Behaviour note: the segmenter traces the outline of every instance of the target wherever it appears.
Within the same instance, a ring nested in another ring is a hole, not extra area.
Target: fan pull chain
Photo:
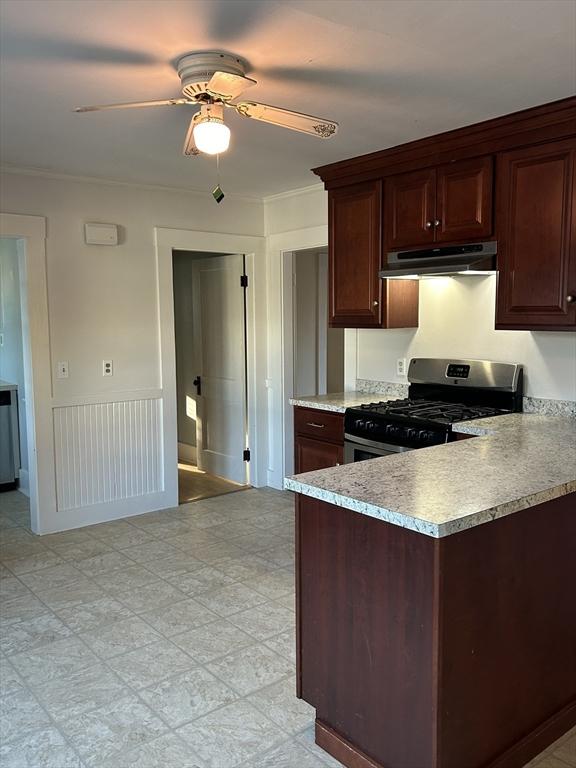
[[[212,193],[215,200],[218,204],[224,199],[225,195],[221,188],[220,183],[220,155],[216,153],[217,178],[217,184]]]

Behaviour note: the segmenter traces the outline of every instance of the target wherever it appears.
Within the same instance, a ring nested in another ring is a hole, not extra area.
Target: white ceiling
[[[569,0],[1,0],[2,29],[1,162],[22,167],[35,167],[66,173],[206,190],[213,188],[216,172],[214,159],[185,157],[180,153],[190,114],[185,106],[78,115],[70,111],[75,105],[179,96],[179,82],[173,63],[180,55],[193,50],[227,50],[246,58],[257,84],[247,98],[339,120],[340,133],[328,142],[231,115],[227,119],[233,133],[231,148],[221,161],[221,183],[226,192],[260,197],[316,183],[310,168],[570,95],[576,91],[576,2]]]

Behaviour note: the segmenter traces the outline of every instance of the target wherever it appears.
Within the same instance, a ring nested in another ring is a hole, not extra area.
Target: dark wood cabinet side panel
[[[439,689],[441,697],[440,765],[444,768],[482,768],[493,764],[520,767],[548,744],[535,741],[532,753],[511,752],[506,761],[497,758],[559,713],[576,704],[576,605],[574,595],[576,580],[576,561],[570,548],[576,540],[576,493],[557,499],[440,540],[440,599],[442,607],[441,659]],[[571,716],[576,721],[576,708]]]
[[[491,236],[492,232],[493,180],[493,157],[484,157],[442,166],[437,169],[437,205],[436,210],[438,223],[435,227],[435,237],[437,242],[454,242],[465,239],[474,239]]]
[[[417,328],[419,323],[419,280],[401,280],[393,279],[384,281],[384,288],[383,292],[385,305],[384,310],[385,321],[384,326],[389,329],[396,328]]]
[[[317,708],[317,718],[381,765],[434,768],[435,726],[433,695],[434,675],[434,539],[307,497],[298,496],[298,629],[301,696]]]
[[[575,170],[576,140],[569,140],[504,154],[499,157],[497,210],[498,264],[499,268],[496,323],[498,328],[523,326],[532,328],[547,327],[572,328],[576,327],[576,301],[570,303],[568,296],[576,296],[576,175]]]
[[[353,186],[329,194],[329,262],[330,284],[330,325],[337,327],[379,327],[381,320],[379,271],[382,249],[381,228],[382,186],[380,180]]]

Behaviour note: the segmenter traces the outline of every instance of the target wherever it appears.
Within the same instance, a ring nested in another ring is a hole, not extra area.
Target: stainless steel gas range
[[[521,365],[477,360],[457,360],[434,358],[412,358],[408,372],[409,390],[407,399],[371,403],[347,409],[344,418],[345,443],[344,456],[345,464],[445,443],[453,439],[452,423],[521,411],[523,392],[523,370]]]

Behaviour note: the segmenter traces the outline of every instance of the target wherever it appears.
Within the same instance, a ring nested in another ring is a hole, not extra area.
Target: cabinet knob
[[[441,222],[441,220],[437,219],[435,220],[434,221],[434,226],[436,227],[440,226]]]
[[[425,227],[428,231],[429,230],[432,228],[433,224],[433,222],[431,221],[427,221],[425,225]]]
[[[576,296],[574,295],[568,295],[566,298],[567,303],[572,303],[576,302]]]
[[[380,304],[379,303],[378,300],[374,300],[373,302],[373,306],[376,307]]]

